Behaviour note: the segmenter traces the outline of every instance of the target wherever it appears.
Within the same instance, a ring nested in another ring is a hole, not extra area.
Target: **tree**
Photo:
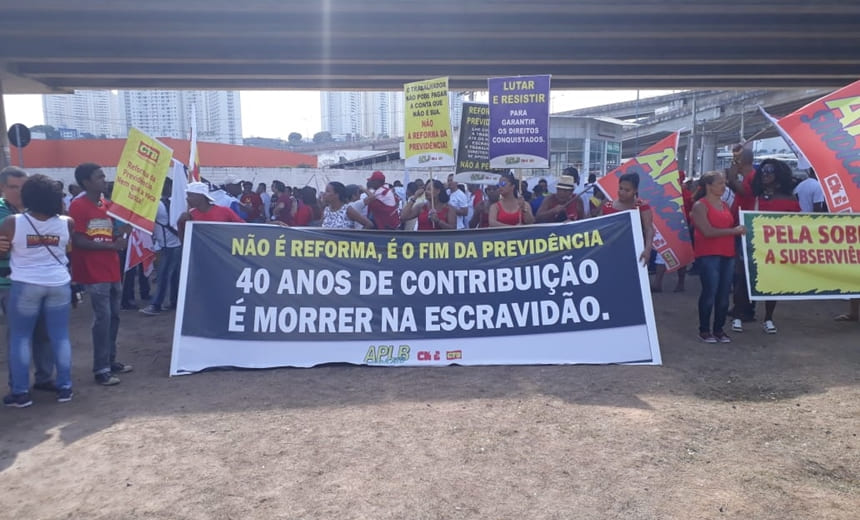
[[[30,128],[31,132],[44,133],[47,140],[60,140],[61,138],[60,132],[50,125],[36,125]]]
[[[313,142],[318,144],[331,142],[333,139],[331,134],[328,130],[315,133],[313,137]]]
[[[288,142],[293,145],[296,145],[301,143],[303,137],[300,133],[296,132],[291,132],[288,137]]]

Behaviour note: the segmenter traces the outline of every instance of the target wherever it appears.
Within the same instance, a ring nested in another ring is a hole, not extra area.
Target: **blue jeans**
[[[86,284],[86,291],[92,303],[94,318],[92,329],[93,349],[94,355],[93,372],[97,374],[110,373],[112,364],[116,361],[116,341],[118,333],[120,320],[120,302],[122,294],[122,284],[118,282],[109,283]]]
[[[151,301],[151,305],[160,311],[171,285],[174,275],[178,271],[181,261],[181,255],[182,251],[181,247],[162,248],[158,253],[157,278],[157,287],[155,295]]]
[[[697,259],[702,288],[698,302],[699,318],[699,332],[722,332],[728,312],[730,291],[732,286],[735,257],[712,256],[704,256]],[[709,325],[712,311],[714,315],[713,328]]]
[[[10,291],[8,305],[10,344],[10,385],[13,395],[29,392],[29,370],[31,359],[31,343],[38,318],[40,314],[44,315],[56,366],[57,374],[56,384],[59,389],[71,389],[71,347],[69,337],[69,324],[71,305],[71,292],[69,284],[52,287],[13,281]]]
[[[54,360],[46,325],[44,314],[40,314],[35,326],[32,341],[32,352],[33,364],[35,368],[35,384],[41,384],[53,382]],[[0,307],[5,316],[7,313],[9,291],[7,288],[0,291]],[[6,328],[6,344],[10,345],[10,332],[7,319]],[[9,378],[11,381],[11,361],[9,364]],[[11,350],[7,349],[7,360]]]

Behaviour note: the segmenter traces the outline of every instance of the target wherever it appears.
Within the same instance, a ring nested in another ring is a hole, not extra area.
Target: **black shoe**
[[[72,400],[73,393],[71,387],[66,389],[61,389],[57,391],[57,401],[61,403],[68,402]]]
[[[95,374],[94,378],[96,383],[105,386],[111,386],[116,385],[120,383],[120,379],[111,373],[109,372],[105,372],[107,373]]]
[[[3,404],[8,407],[22,408],[29,407],[33,403],[29,392],[21,394],[9,394],[3,398]]]
[[[33,389],[36,390],[50,392],[57,392],[58,388],[54,382],[50,380],[42,382],[38,382],[33,385]]]
[[[119,362],[115,362],[111,364],[111,372],[115,374],[119,374],[131,372],[133,370],[133,366],[129,364],[124,364]]]

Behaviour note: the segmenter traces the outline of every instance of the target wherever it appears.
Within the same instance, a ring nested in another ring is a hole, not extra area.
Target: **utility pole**
[[[691,130],[689,138],[688,163],[688,175],[691,179],[694,175],[696,170],[696,144],[695,140],[696,134],[696,114],[697,110],[696,105],[696,93],[693,92],[691,104],[692,110],[692,121]]]

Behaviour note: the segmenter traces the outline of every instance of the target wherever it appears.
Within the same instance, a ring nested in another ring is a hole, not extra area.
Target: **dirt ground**
[[[218,371],[168,379],[173,314],[148,318],[136,312],[122,312],[120,359],[136,366],[116,388],[97,387],[92,381],[89,302],[73,313],[74,401],[59,405],[51,394],[37,393],[31,409],[0,409],[0,519],[249,519],[253,518],[338,519],[535,519],[610,518],[637,519],[858,519],[860,510],[860,324],[833,322],[831,317],[847,309],[844,302],[801,302],[780,304],[775,315],[780,334],[767,337],[754,323],[730,345],[707,345],[696,342],[695,304],[699,281],[691,279],[686,293],[654,295],[664,366],[539,366],[404,368],[345,366],[255,371]],[[0,372],[7,372],[4,354]]]

